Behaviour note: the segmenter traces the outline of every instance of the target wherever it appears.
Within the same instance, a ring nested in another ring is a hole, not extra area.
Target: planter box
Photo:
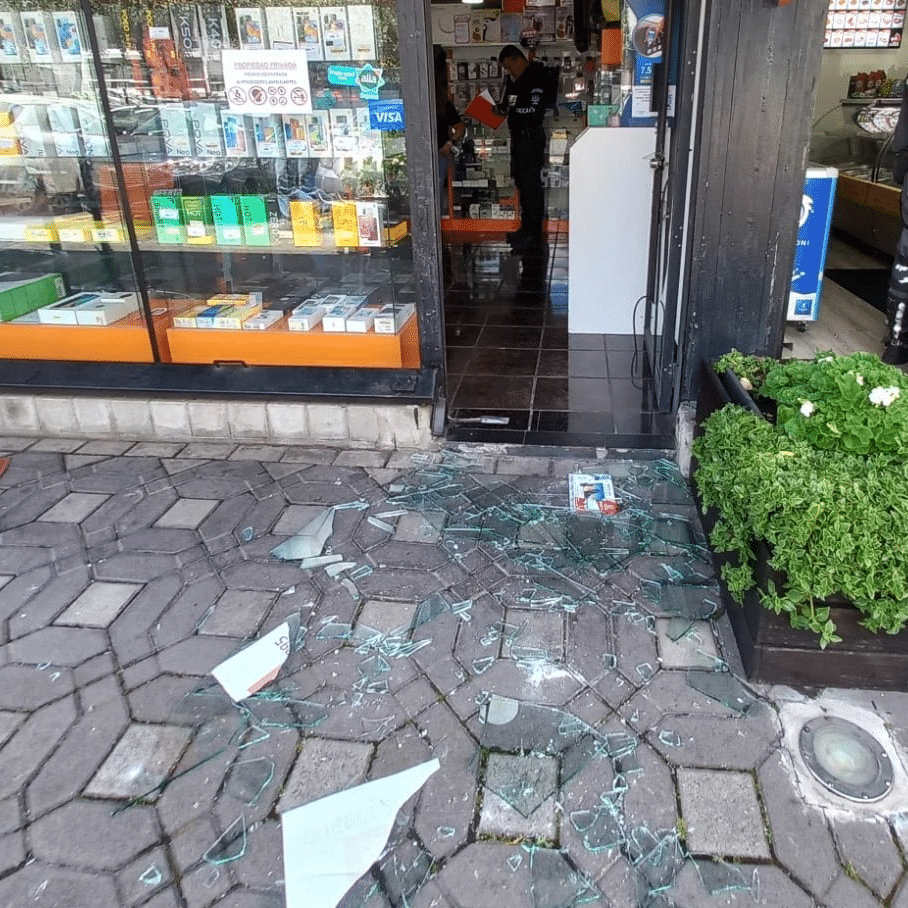
[[[820,650],[816,635],[808,631],[793,629],[785,615],[778,615],[762,606],[756,589],[748,590],[742,606],[732,599],[726,587],[722,584],[723,601],[733,629],[747,678],[755,681],[819,687],[824,686],[894,690],[908,690],[908,629],[896,635],[870,633],[858,624],[861,612],[845,603],[831,607],[831,616],[843,641]],[[697,428],[711,412],[730,402],[758,409],[733,376],[723,381],[708,364],[704,364],[697,410]],[[755,574],[760,588],[765,589],[769,578],[780,576],[769,567],[769,551],[762,545],[756,554]],[[708,535],[718,517],[715,512],[705,512],[694,481],[694,489],[704,528]],[[717,573],[730,556],[714,553],[713,558]],[[692,480],[697,465],[694,460],[691,465]]]

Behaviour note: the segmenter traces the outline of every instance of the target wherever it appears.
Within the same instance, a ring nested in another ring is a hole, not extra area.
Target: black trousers
[[[540,128],[528,131],[511,133],[511,174],[519,195],[522,232],[537,240],[541,239],[545,208],[544,191],[541,181],[541,172],[545,162],[546,136],[544,129]]]
[[[906,178],[901,195],[901,210],[902,228],[896,247],[895,257],[890,276],[887,298],[887,319],[889,336],[887,341],[889,345],[908,348],[908,178]]]

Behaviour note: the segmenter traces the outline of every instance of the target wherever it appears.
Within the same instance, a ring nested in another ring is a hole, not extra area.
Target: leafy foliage
[[[699,463],[695,478],[705,507],[715,507],[720,515],[710,537],[716,551],[734,553],[734,562],[723,569],[723,579],[737,601],[757,584],[753,569],[758,545],[767,544],[778,578],[759,593],[764,606],[787,613],[793,626],[817,632],[822,646],[839,639],[826,601],[841,595],[863,613],[862,624],[870,630],[897,634],[908,622],[908,462],[904,459],[908,444],[908,383],[902,373],[868,354],[770,366],[759,392],[780,402],[776,425],[739,406],[729,405],[709,416],[692,450]],[[864,403],[874,387],[905,389],[887,405]],[[801,411],[803,398],[815,405],[809,417]]]

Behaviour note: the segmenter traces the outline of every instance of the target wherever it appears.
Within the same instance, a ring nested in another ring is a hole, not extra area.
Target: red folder
[[[487,89],[475,96],[463,112],[467,115],[492,128],[496,129],[507,119],[493,110],[495,103],[491,95]]]

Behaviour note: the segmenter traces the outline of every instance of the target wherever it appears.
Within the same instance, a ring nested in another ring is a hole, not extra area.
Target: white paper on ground
[[[217,665],[211,673],[234,701],[238,702],[256,692],[276,677],[281,667],[288,657],[293,642],[290,638],[291,632],[289,622],[284,622],[254,643]]]
[[[351,788],[284,812],[282,821],[286,908],[334,908],[344,895],[381,855],[398,812],[403,805],[439,767],[438,759],[433,759],[396,774]]]

